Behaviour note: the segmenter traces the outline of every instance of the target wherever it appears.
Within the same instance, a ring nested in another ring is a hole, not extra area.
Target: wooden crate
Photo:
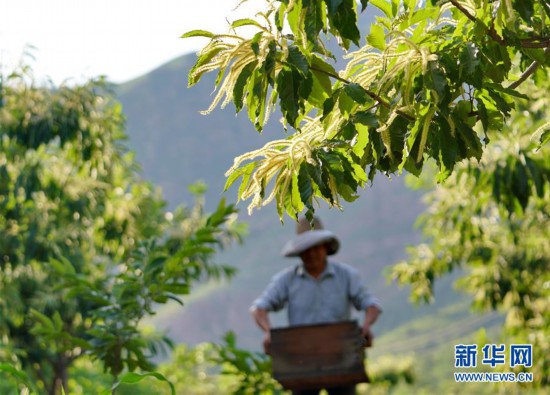
[[[274,378],[286,389],[305,389],[320,388],[356,384],[362,382],[368,382],[364,366],[364,341],[360,329],[355,321],[337,323],[272,329],[270,352],[272,358]]]

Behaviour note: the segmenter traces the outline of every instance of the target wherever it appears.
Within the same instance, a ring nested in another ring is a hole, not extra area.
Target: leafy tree
[[[547,357],[550,352],[550,287],[550,196],[550,146],[542,146],[532,138],[532,130],[539,130],[536,134],[543,133],[550,115],[550,72],[546,77],[537,79],[537,84],[530,83],[525,87],[532,99],[529,103],[518,99],[515,110],[501,131],[490,133],[491,142],[479,164],[471,161],[461,164],[446,182],[436,187],[429,182],[424,185],[430,189],[426,196],[428,207],[421,220],[421,225],[427,241],[409,250],[409,260],[394,267],[393,274],[401,284],[411,284],[413,301],[430,301],[433,297],[433,284],[436,279],[458,268],[467,268],[466,273],[458,282],[459,286],[473,295],[474,307],[479,310],[501,310],[506,316],[504,336],[510,343],[534,345],[533,373],[537,384],[549,385],[550,365]]]
[[[159,366],[159,370],[176,385],[176,393],[192,393],[198,395],[230,394],[237,395],[287,394],[271,376],[271,360],[264,353],[251,352],[237,347],[236,337],[233,332],[229,332],[224,336],[222,344],[204,343],[192,348],[183,345],[177,346],[170,362]]]
[[[144,331],[140,324],[145,316],[154,314],[154,305],[172,300],[182,303],[181,295],[188,294],[193,283],[209,277],[232,276],[234,269],[212,263],[215,251],[232,240],[240,239],[243,229],[235,220],[235,209],[222,200],[213,214],[204,213],[202,198],[204,187],[198,185],[193,188],[198,200],[192,209],[180,208],[173,213],[167,212],[160,192],[139,177],[138,165],[122,143],[125,137],[121,107],[106,94],[106,85],[100,81],[93,81],[81,86],[37,87],[28,74],[14,74],[0,80],[0,338],[0,361],[5,363],[1,370],[21,378],[29,377],[42,393],[57,394],[67,390],[69,369],[75,360],[85,355],[101,362],[104,368],[115,380],[125,371],[149,371],[154,368],[150,359],[172,345],[169,339],[158,333]],[[122,381],[135,380],[138,376],[121,376]]]
[[[227,377],[220,376],[219,365],[212,361],[216,353],[213,344],[209,343],[203,343],[193,347],[183,344],[176,346],[171,356],[170,361],[160,364],[158,370],[174,384],[177,393],[191,393],[197,395],[212,395],[228,393]]]
[[[371,381],[367,386],[368,390],[364,393],[371,395],[385,395],[394,393],[394,389],[400,384],[411,385],[417,381],[417,374],[420,372],[415,372],[414,365],[414,360],[413,356],[402,356],[404,355],[395,356],[385,355],[369,362],[368,367],[369,377]]]
[[[549,292],[548,209],[550,182],[548,104],[550,53],[550,6],[547,0],[506,1],[476,0],[360,0],[267,0],[264,9],[255,18],[232,21],[229,34],[216,34],[198,29],[182,36],[209,38],[189,74],[189,86],[196,84],[206,72],[217,72],[215,98],[206,113],[233,102],[238,113],[246,107],[248,116],[260,133],[274,109],[280,109],[286,136],[238,157],[228,171],[226,189],[240,178],[239,199],[251,199],[248,212],[274,200],[281,220],[285,212],[294,219],[303,210],[310,219],[318,201],[326,201],[331,206],[339,206],[340,199],[355,201],[358,189],[374,179],[377,173],[422,175],[443,185],[427,196],[431,205],[422,223],[428,241],[411,250],[410,260],[396,267],[393,274],[403,283],[411,283],[414,300],[431,299],[433,280],[458,267],[465,267],[468,273],[459,283],[474,295],[475,307],[505,310],[507,315],[505,336],[512,341],[532,343],[536,352],[535,375],[540,384],[548,384]],[[366,43],[362,43],[357,16],[369,6],[379,14],[367,30]],[[339,71],[325,42],[332,37],[347,51],[343,58],[346,63]],[[255,32],[250,38],[240,33],[244,27]]]
[[[236,344],[236,335],[232,332],[228,332],[224,337],[224,344],[220,345],[214,345],[215,353],[212,360],[217,363],[222,367],[221,373],[234,378],[235,383],[229,387],[232,395],[283,395],[285,392],[277,381],[274,380],[271,374],[271,359],[263,353],[253,352],[248,351],[238,348]]]
[[[239,156],[228,173],[227,187],[240,178],[239,198],[251,200],[249,210],[275,200],[280,217],[286,212],[292,217],[305,210],[310,219],[319,199],[338,207],[340,198],[350,202],[357,198],[357,191],[380,172],[387,175],[404,171],[419,175],[426,160],[433,159],[437,164],[439,181],[446,180],[459,162],[469,159],[480,160],[489,139],[488,132],[501,129],[514,106],[513,97],[529,98],[515,89],[550,64],[550,6],[546,0],[507,1],[473,0],[361,0],[360,4],[352,0],[266,0],[265,9],[254,18],[232,21],[229,34],[215,34],[201,30],[187,32],[183,37],[203,36],[210,39],[189,74],[189,86],[197,83],[205,73],[217,71],[217,94],[206,114],[221,103],[222,107],[233,101],[237,112],[245,108],[256,129],[261,132],[274,108],[281,108],[283,126],[295,131],[282,139],[270,142],[262,148]],[[359,47],[343,56],[348,64],[337,72],[325,41],[332,35],[343,49],[349,50],[353,44]],[[361,42],[358,13],[373,6],[380,15],[369,27],[365,46]],[[249,38],[238,34],[243,27],[256,32]]]

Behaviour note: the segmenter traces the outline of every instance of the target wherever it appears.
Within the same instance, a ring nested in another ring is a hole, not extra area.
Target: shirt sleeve
[[[382,308],[379,299],[368,292],[366,288],[363,284],[360,277],[359,273],[355,269],[351,269],[350,273],[349,282],[349,293],[348,297],[353,305],[357,310],[366,310],[368,307],[373,306],[377,307],[382,312]]]
[[[259,297],[255,299],[251,306],[251,310],[258,309],[263,309],[269,311],[278,311],[285,307],[288,299],[288,286],[289,271],[285,271],[274,276],[267,287]]]

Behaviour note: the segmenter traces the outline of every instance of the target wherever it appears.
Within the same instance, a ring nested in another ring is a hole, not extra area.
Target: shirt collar
[[[328,276],[334,276],[335,274],[335,269],[333,264],[328,260],[327,259],[327,263],[325,269],[321,275],[320,278],[322,278]],[[304,277],[307,273],[303,265],[303,263],[300,263],[296,268],[296,274],[300,276],[300,277]]]

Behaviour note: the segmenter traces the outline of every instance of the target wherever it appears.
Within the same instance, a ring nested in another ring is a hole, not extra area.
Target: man
[[[340,242],[332,232],[323,229],[320,221],[315,217],[313,230],[305,218],[299,221],[297,228],[298,236],[284,246],[282,253],[285,257],[300,257],[301,263],[293,267],[288,268],[275,275],[262,295],[252,303],[251,312],[255,321],[264,332],[263,344],[265,352],[269,353],[271,327],[268,314],[271,311],[277,311],[288,305],[288,318],[290,326],[348,321],[351,317],[351,305],[358,310],[366,311],[362,331],[367,346],[371,346],[373,337],[371,327],[382,311],[378,300],[369,294],[361,283],[360,277],[357,271],[348,265],[327,259],[327,256],[335,254],[339,250]],[[342,395],[355,394],[355,387],[327,388],[330,395]],[[293,395],[318,394],[321,389],[309,391],[294,391]]]

